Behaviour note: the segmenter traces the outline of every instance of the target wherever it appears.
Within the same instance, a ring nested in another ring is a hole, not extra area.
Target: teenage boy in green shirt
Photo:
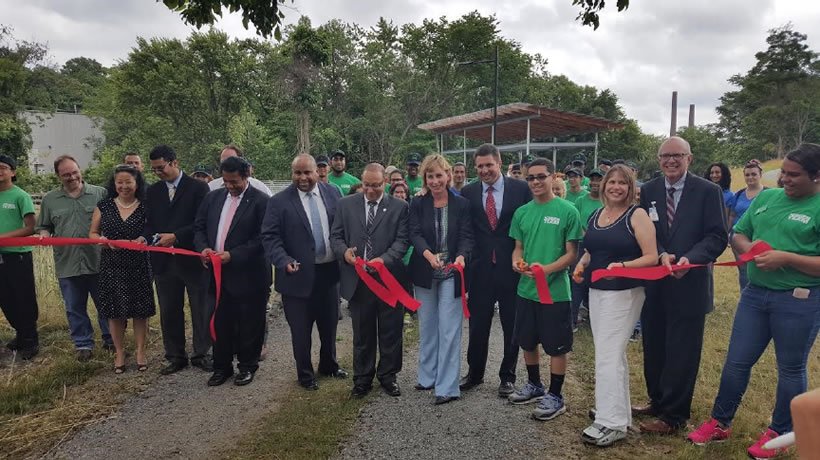
[[[418,175],[419,171],[419,167],[422,159],[420,154],[416,153],[412,153],[407,156],[406,167],[407,172],[405,180],[410,190],[410,196],[414,196],[422,189],[423,185],[422,178]]]
[[[581,197],[588,193],[582,186],[582,181],[584,178],[582,170],[579,168],[570,166],[564,170],[567,178],[567,185],[566,200],[573,204]]]
[[[16,350],[22,359],[29,360],[39,352],[38,336],[36,324],[38,313],[33,266],[32,247],[0,247],[0,293],[0,306],[7,320],[16,333],[15,338],[5,346],[10,350]],[[16,177],[16,161],[10,156],[0,154],[0,237],[25,237],[33,234],[35,223],[34,205],[30,196],[14,184]]]
[[[573,338],[571,316],[571,299],[570,282],[567,269],[576,259],[576,242],[582,238],[582,229],[579,214],[572,203],[557,198],[552,191],[554,167],[551,161],[538,157],[529,166],[526,180],[533,195],[533,200],[515,211],[511,224],[510,236],[516,243],[512,256],[513,269],[523,275],[520,279],[517,292],[518,296],[514,337],[522,349],[528,374],[528,383],[508,398],[512,404],[523,404],[540,400],[532,415],[539,420],[551,420],[566,411],[561,391],[567,367],[567,354],[572,350]],[[547,276],[550,293],[554,303],[550,305],[540,304],[532,269],[534,265],[539,265]],[[540,377],[539,354],[537,347],[539,343],[550,357],[550,388],[546,391]]]
[[[331,163],[332,173],[328,177],[328,182],[335,185],[340,188],[343,196],[349,195],[352,186],[361,183],[359,179],[352,175],[346,172],[346,155],[344,151],[340,150],[335,150],[331,155]]]

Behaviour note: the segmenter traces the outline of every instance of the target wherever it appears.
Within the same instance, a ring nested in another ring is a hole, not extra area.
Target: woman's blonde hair
[[[553,186],[558,188],[558,193],[555,194],[561,198],[566,198],[566,185],[563,179],[557,176],[553,178]]]
[[[446,158],[442,154],[430,154],[425,157],[422,162],[419,173],[421,175],[423,183],[423,187],[427,188],[426,177],[427,171],[437,167],[442,169],[449,177],[448,183],[452,181],[452,167]]]
[[[613,175],[618,174],[622,176],[627,183],[628,189],[626,200],[627,205],[630,205],[634,203],[636,194],[636,184],[634,174],[631,168],[621,164],[615,164],[606,173],[603,178],[600,187],[600,198],[604,206],[608,205],[608,201],[606,195],[606,185],[608,181]]]

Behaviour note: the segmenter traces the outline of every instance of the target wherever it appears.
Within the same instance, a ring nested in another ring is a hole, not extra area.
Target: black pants
[[[220,304],[216,310],[214,323],[217,339],[214,343],[213,350],[214,370],[219,370],[232,373],[234,353],[237,357],[239,371],[256,372],[264,339],[266,318],[266,306],[268,298],[268,293],[251,297],[236,297],[223,290],[221,294]]]
[[[313,324],[315,323],[319,334],[320,344],[320,354],[318,368],[319,373],[327,374],[335,372],[339,367],[336,356],[336,333],[338,324],[339,292],[338,283],[327,285],[323,281],[332,277],[328,273],[337,270],[335,262],[324,264],[315,265],[315,278],[314,285],[308,298],[288,296],[282,295],[284,311],[291,333],[293,353],[296,365],[297,377],[300,383],[306,384],[314,380],[315,376],[311,359],[312,337]]]
[[[166,360],[173,362],[187,362],[188,358],[186,350],[184,305],[184,297],[187,290],[190,307],[193,335],[193,351],[190,359],[199,359],[207,356],[212,344],[209,329],[210,318],[213,310],[213,302],[207,299],[208,272],[203,269],[193,269],[186,267],[180,267],[176,258],[172,258],[163,273],[155,275],[156,289],[160,307],[160,316],[162,333]]]
[[[683,426],[691,416],[691,404],[700,363],[705,322],[705,314],[682,314],[679,309],[665,308],[662,300],[653,299],[652,304],[648,299],[644,306],[641,317],[644,355],[644,375],[651,404],[659,411],[659,418],[675,427]]]
[[[17,345],[19,349],[27,349],[38,345],[37,321],[38,317],[38,307],[36,295],[32,252],[22,253],[0,253],[0,293],[0,308],[11,326],[16,332]]]
[[[500,286],[492,281],[492,277],[488,276],[481,284],[480,289],[476,289],[474,281],[468,300],[468,308],[470,312],[469,327],[469,341],[467,353],[467,360],[469,368],[469,376],[476,381],[484,378],[488,354],[489,343],[495,302],[499,302],[499,314],[502,326],[504,345],[503,356],[499,372],[501,382],[516,382],[516,376],[515,372],[518,356],[519,347],[514,340],[514,333],[516,309],[516,288]]]
[[[379,300],[367,287],[364,283],[360,282],[354,294],[349,303],[353,330],[354,360],[354,384],[368,386],[372,385],[373,377],[377,377],[381,384],[388,384],[396,381],[396,375],[402,369],[403,316],[404,310],[399,304],[394,308]],[[377,344],[379,353],[378,368],[376,364]]]

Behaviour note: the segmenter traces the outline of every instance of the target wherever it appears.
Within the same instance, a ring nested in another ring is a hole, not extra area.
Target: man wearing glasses
[[[101,251],[99,246],[91,245],[73,245],[53,248],[55,267],[61,293],[65,303],[70,334],[75,347],[77,361],[84,362],[91,359],[94,345],[94,332],[87,310],[89,294],[97,305],[97,286]],[[63,186],[46,194],[43,198],[36,228],[39,236],[71,237],[88,238],[92,214],[99,201],[107,196],[105,188],[85,183],[79,166],[75,159],[68,155],[61,155],[54,161],[54,170]],[[98,315],[98,322],[105,348],[113,352],[113,345],[109,330],[107,319]]]
[[[193,335],[193,352],[190,359],[191,364],[206,371],[212,371],[212,363],[208,354],[212,345],[208,329],[212,307],[206,296],[208,274],[198,258],[173,256],[169,254],[151,253],[152,266],[160,308],[161,326],[166,359],[170,363],[159,372],[164,375],[174,373],[186,367],[189,361],[186,349],[184,303],[184,295],[187,290],[191,312]],[[181,170],[174,150],[166,145],[158,145],[152,149],[149,155],[151,169],[160,180],[149,187],[146,200],[147,220],[145,227],[145,240],[150,244],[162,247],[173,247],[194,250],[194,223],[199,206],[209,189],[207,184],[187,176]]]
[[[640,424],[642,431],[661,434],[672,434],[685,425],[690,415],[691,404],[700,361],[706,314],[713,309],[713,281],[711,269],[700,268],[691,271],[683,270],[660,280],[646,283],[646,299],[641,318],[643,334],[644,368],[649,403],[642,407],[633,407],[633,414],[651,416],[655,418]],[[692,161],[692,154],[688,142],[680,137],[671,137],[662,144],[657,154],[662,175],[644,184],[641,190],[640,204],[648,213],[656,228],[656,236],[660,262],[671,269],[673,264],[712,264],[726,248],[728,238],[722,193],[717,185],[688,172],[688,168]]]

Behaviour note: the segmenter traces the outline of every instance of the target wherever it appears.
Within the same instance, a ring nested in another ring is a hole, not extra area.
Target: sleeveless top
[[[633,260],[642,256],[642,252],[631,225],[631,218],[637,207],[633,205],[613,223],[607,226],[598,226],[598,219],[604,208],[597,209],[590,218],[587,230],[583,241],[584,247],[590,254],[590,261],[584,274],[585,280],[591,280],[591,275],[594,270],[607,268],[609,264]],[[615,278],[610,280],[602,279],[590,284],[591,288],[602,290],[624,290],[642,286],[644,281],[624,278]]]

